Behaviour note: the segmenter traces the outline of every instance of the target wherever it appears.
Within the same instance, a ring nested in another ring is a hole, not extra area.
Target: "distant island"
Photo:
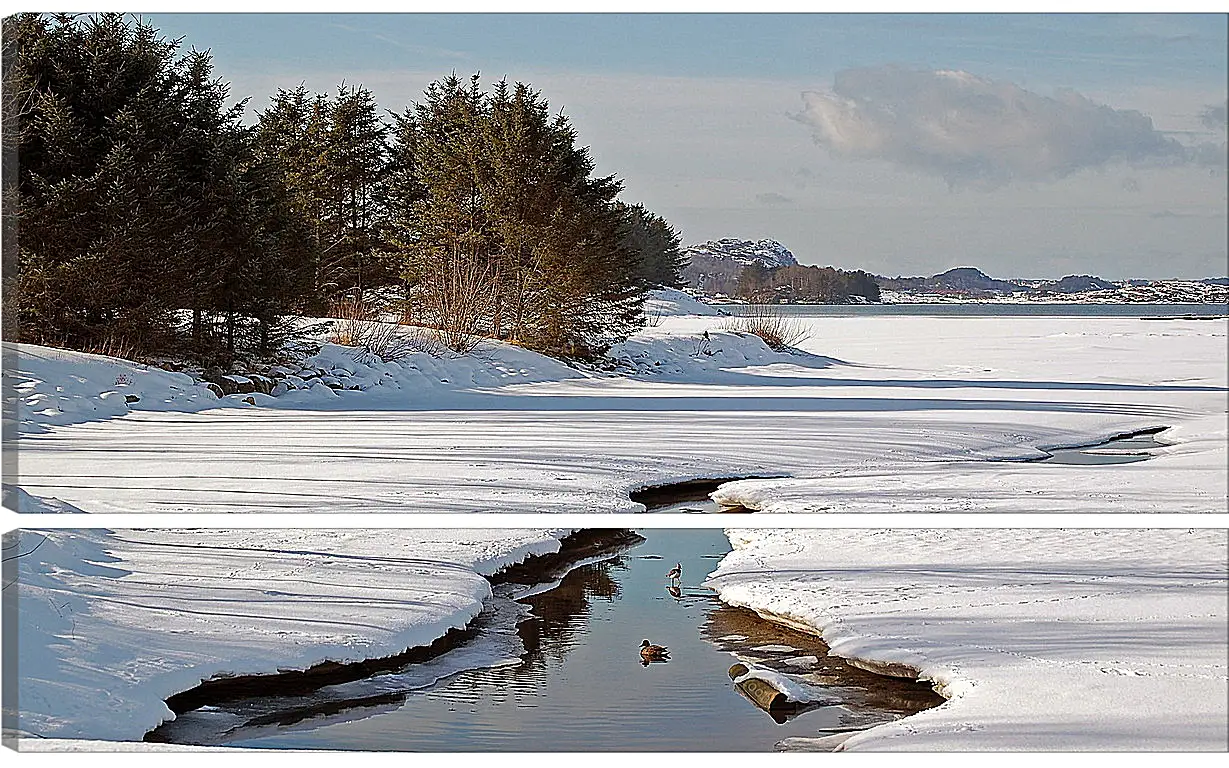
[[[776,240],[762,239],[757,241],[723,238],[682,248],[685,266],[681,273],[685,289],[705,299],[760,303],[812,303],[835,304],[880,303],[1006,302],[1099,303],[1229,303],[1229,276],[1194,280],[1137,280],[1109,281],[1093,275],[1071,275],[1055,280],[993,278],[974,267],[960,267],[927,277],[887,277],[863,271],[800,265],[790,250]]]

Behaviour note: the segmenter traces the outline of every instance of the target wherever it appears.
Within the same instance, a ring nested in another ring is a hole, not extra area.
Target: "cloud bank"
[[[1067,89],[1046,97],[1007,82],[997,82],[960,71],[915,71],[893,66],[845,70],[836,75],[831,93],[804,92],[804,110],[797,118],[811,128],[815,141],[836,156],[885,160],[899,167],[941,176],[953,186],[972,185],[994,187],[1014,181],[1054,181],[1083,170],[1119,163],[1142,165],[1189,163],[1190,151],[1154,128],[1151,118],[1136,110],[1116,110]]]

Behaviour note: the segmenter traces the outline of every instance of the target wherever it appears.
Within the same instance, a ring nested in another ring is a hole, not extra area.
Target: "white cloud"
[[[1132,165],[1172,165],[1196,161],[1195,153],[1155,128],[1150,117],[1138,111],[1114,109],[1067,89],[1046,97],[1007,82],[997,82],[960,71],[915,71],[893,66],[845,70],[836,75],[831,92],[804,92],[804,110],[797,118],[811,128],[815,140],[835,156],[885,160],[899,167],[939,175],[954,186],[969,184],[994,187],[1016,180],[1042,182],[1058,180],[1082,170],[1122,163]]]

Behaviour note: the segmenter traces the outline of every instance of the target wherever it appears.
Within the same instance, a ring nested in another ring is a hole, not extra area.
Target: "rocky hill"
[[[682,254],[688,265],[681,271],[686,286],[708,295],[731,294],[735,291],[739,275],[746,266],[756,264],[769,269],[797,265],[797,261],[792,253],[778,241],[767,239],[755,241],[732,238],[722,238],[684,247]]]

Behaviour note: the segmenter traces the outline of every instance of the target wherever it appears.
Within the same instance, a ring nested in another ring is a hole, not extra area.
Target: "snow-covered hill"
[[[778,241],[770,239],[763,239],[755,241],[732,238],[723,238],[685,247],[683,253],[686,258],[693,258],[697,256],[719,258],[728,257],[741,267],[756,263],[769,268],[794,265],[798,263],[792,253]]]

